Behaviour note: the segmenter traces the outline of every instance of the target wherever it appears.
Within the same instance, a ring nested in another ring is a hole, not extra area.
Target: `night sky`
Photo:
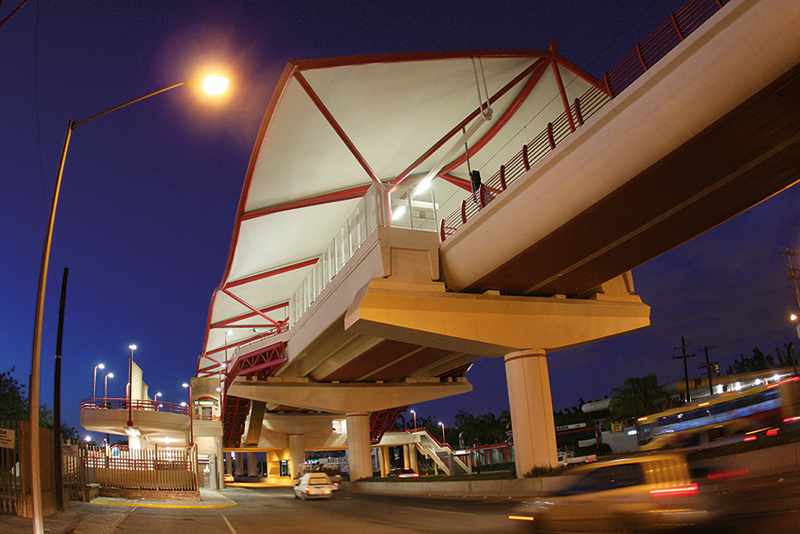
[[[557,39],[561,54],[598,78],[685,2],[678,0],[432,2],[206,1],[66,1],[50,3],[32,0],[0,28],[0,185],[0,372],[13,368],[18,381],[28,383],[38,271],[53,185],[68,120],[81,121],[117,105],[187,79],[206,66],[224,67],[232,81],[231,91],[219,102],[200,97],[192,88],[181,87],[79,127],[73,132],[56,220],[47,290],[42,357],[42,402],[51,406],[58,304],[64,266],[69,270],[63,354],[62,421],[79,429],[79,401],[90,398],[93,365],[103,362],[117,377],[109,380],[109,397],[124,397],[129,343],[137,344],[136,359],[153,394],[162,391],[164,400],[178,402],[187,398],[181,383],[189,380],[202,347],[210,297],[223,276],[237,207],[253,145],[275,82],[287,60],[398,52],[476,49],[546,49]],[[549,356],[554,408],[558,409],[603,397],[628,377],[655,372],[662,383],[683,378],[682,362],[672,359],[682,335],[696,347],[717,345],[710,355],[724,367],[741,354],[750,355],[755,345],[773,356],[775,347],[797,338],[787,316],[795,307],[781,250],[798,247],[798,189],[792,188],[738,217],[633,271],[637,291],[652,308],[651,328]],[[497,413],[508,407],[503,360],[481,360],[466,377],[475,385],[472,394],[415,406],[417,413],[452,423],[456,410]],[[1,4],[0,19],[6,18],[21,0]],[[102,375],[98,371],[98,396],[102,396]]]

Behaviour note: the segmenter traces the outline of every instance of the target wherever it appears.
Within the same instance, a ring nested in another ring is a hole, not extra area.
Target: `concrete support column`
[[[289,434],[290,472],[293,479],[299,478],[303,473],[303,465],[305,461],[304,434]]]
[[[142,447],[141,438],[140,434],[139,436],[128,436],[128,441],[129,449],[141,449]]]
[[[413,443],[408,446],[410,450],[409,452],[410,458],[410,463],[409,467],[418,473],[419,472],[418,459],[418,453],[417,448],[415,443]]]
[[[235,476],[244,476],[244,453],[240,452],[235,456],[234,472]]]
[[[253,477],[258,475],[257,462],[257,454],[254,452],[247,452],[247,477]]]
[[[409,448],[410,446],[409,444],[405,444],[404,446],[403,444],[403,467],[406,468],[410,468],[410,452]]]
[[[391,470],[390,447],[386,446],[380,448],[381,454],[380,464],[381,466],[381,476],[386,477],[389,475]]]
[[[364,478],[368,478],[372,476],[372,465],[369,417],[369,413],[353,413],[346,415],[348,456],[350,475],[350,480],[356,480]]]
[[[513,432],[517,476],[520,478],[535,467],[557,467],[557,453],[551,394],[546,357],[544,350],[525,350],[505,355],[505,365]]]
[[[225,470],[225,463],[223,457],[224,454],[222,444],[220,439],[216,439],[215,442],[217,465],[218,484],[217,487],[222,490],[225,486],[224,476]]]
[[[225,458],[225,468],[224,470],[225,474],[232,475],[232,462],[233,464],[232,456],[231,452],[226,452],[225,454],[224,452]]]

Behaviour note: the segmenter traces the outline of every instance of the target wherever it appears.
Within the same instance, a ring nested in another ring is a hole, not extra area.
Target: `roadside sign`
[[[560,432],[563,431],[576,429],[583,428],[587,426],[586,423],[575,423],[577,424],[572,424],[560,426],[555,427],[556,432]]]
[[[0,447],[5,448],[9,448],[13,449],[15,445],[15,431],[8,429],[0,429]]]

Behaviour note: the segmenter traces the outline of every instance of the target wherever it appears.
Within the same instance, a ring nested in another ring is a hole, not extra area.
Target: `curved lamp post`
[[[41,464],[39,456],[39,404],[42,325],[48,267],[55,216],[65,162],[72,131],[77,127],[85,124],[105,115],[156,95],[187,84],[187,82],[181,82],[127,102],[78,123],[70,120],[65,138],[55,183],[41,260],[33,334],[32,360],[29,391],[31,438],[30,444],[31,452],[33,521],[33,534],[43,534],[43,524],[41,482]],[[206,78],[202,88],[210,94],[220,94],[227,89],[227,79],[217,76]]]
[[[93,406],[95,404],[96,392],[96,387],[97,369],[105,369],[104,364],[101,363],[94,366],[93,390],[92,401]]]
[[[107,384],[108,378],[114,378],[114,374],[113,373],[109,373],[105,375],[104,384],[104,399],[108,399],[107,390]]]
[[[445,428],[444,423],[440,422],[439,421],[438,425],[441,426],[442,430],[443,441],[442,442],[443,445],[446,445]]]

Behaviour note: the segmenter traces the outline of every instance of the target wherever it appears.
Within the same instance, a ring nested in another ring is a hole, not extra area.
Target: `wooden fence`
[[[81,451],[85,484],[96,483],[104,487],[140,490],[173,491],[198,491],[196,447],[182,448],[133,449],[129,450],[98,446],[83,446]]]

